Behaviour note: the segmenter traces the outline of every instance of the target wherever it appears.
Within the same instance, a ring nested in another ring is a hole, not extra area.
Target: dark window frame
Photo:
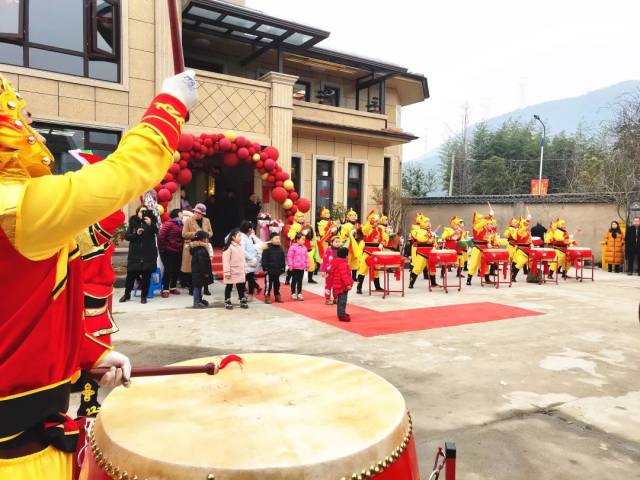
[[[291,179],[294,183],[296,189],[299,194],[302,194],[302,184],[301,186],[302,178],[302,157],[297,155],[292,155],[291,159],[292,173]],[[295,166],[294,168],[294,164],[298,164]]]
[[[391,171],[392,157],[388,156],[384,156],[383,162],[383,209],[385,213],[388,213],[389,201],[388,197],[391,184]]]
[[[301,80],[297,80],[294,85],[294,90],[296,84],[300,84],[305,86],[306,88],[304,101],[306,102],[310,102],[311,98],[311,87],[312,85],[310,81]]]
[[[322,179],[326,179],[327,177],[321,177],[318,175],[320,166],[322,164],[329,164],[329,170],[330,174],[328,178],[330,181],[330,187],[328,204],[328,208],[332,207],[334,202],[335,186],[335,161],[326,159],[318,158],[315,163],[315,181],[314,179],[315,187],[315,208],[318,209],[322,205],[323,201],[321,201],[319,196],[320,192],[318,188],[318,182]]]
[[[358,213],[358,218],[362,218],[363,204],[364,175],[364,164],[356,162],[348,162],[347,165],[346,191],[347,195],[347,208],[351,208]],[[349,192],[352,182],[357,183],[358,195],[356,199],[358,202],[350,202]],[[359,175],[357,178],[350,175],[352,165],[358,167]]]
[[[29,41],[29,0],[19,0],[19,35],[0,33],[0,43],[6,43],[20,46],[22,50],[22,64],[16,66],[66,75],[113,83],[120,83],[122,76],[122,54],[121,50],[122,20],[121,0],[103,0],[113,7],[114,33],[114,40],[113,53],[101,51],[97,46],[97,38],[98,32],[97,25],[93,20],[97,14],[96,8],[97,0],[82,0],[83,16],[83,48],[82,52]],[[30,66],[29,53],[30,49],[35,49],[67,55],[81,58],[83,63],[83,75],[61,72]],[[107,80],[91,77],[89,73],[91,61],[100,61],[114,63],[117,69],[116,80]]]

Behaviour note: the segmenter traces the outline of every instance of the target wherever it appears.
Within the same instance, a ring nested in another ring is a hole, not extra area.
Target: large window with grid
[[[318,212],[322,207],[332,209],[333,199],[334,180],[333,173],[333,161],[319,160],[316,163],[316,190],[315,207]]]
[[[47,146],[55,158],[54,169],[54,174],[62,174],[80,169],[81,165],[73,156],[68,153],[72,149],[89,150],[94,154],[104,158],[115,151],[121,136],[122,132],[45,123],[41,122],[34,122],[33,126],[47,141]]]
[[[121,73],[120,60],[120,0],[13,0],[0,2],[0,63],[19,66],[114,82],[119,82]]]
[[[363,169],[363,165],[358,163],[349,163],[347,171],[348,175],[347,184],[347,207],[358,213],[358,217],[362,219]]]

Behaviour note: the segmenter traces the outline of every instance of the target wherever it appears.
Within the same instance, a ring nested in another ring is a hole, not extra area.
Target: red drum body
[[[530,260],[539,261],[551,261],[555,260],[556,255],[556,251],[554,249],[546,248],[531,248],[528,253],[529,253]]]
[[[375,251],[371,253],[372,261],[373,265],[404,265],[404,259],[400,253],[389,251]]]
[[[567,254],[570,261],[581,258],[591,259],[593,255],[592,249],[584,247],[567,247]]]
[[[433,248],[427,255],[428,261],[432,264],[442,264],[457,263],[457,251],[452,249],[444,249],[438,250]]]
[[[118,388],[109,395],[89,435],[89,444],[80,480],[140,479],[157,480],[257,480],[307,479],[326,480],[361,478],[381,480],[420,480],[412,424],[403,397],[397,389],[376,374],[350,364],[329,359],[299,355],[262,353],[243,355],[244,368],[227,368],[215,376],[197,375],[139,378],[130,389]],[[205,358],[182,363],[199,365],[220,359]]]
[[[504,249],[498,249],[488,248],[482,251],[483,260],[488,263],[497,262],[505,262],[509,261],[509,254],[508,250]]]

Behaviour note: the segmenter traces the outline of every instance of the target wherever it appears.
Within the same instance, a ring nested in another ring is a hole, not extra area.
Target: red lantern
[[[169,182],[174,181],[174,175],[170,173],[168,173],[164,176],[163,181],[165,183]]]
[[[231,148],[231,144],[230,140],[225,137],[221,139],[220,138],[219,143],[220,149],[225,152],[230,150]]]
[[[293,201],[295,202],[299,198],[299,194],[295,191],[293,191],[289,193],[289,198]]]
[[[271,193],[271,197],[279,204],[284,202],[284,201],[287,197],[287,191],[283,188],[279,186],[277,186],[277,187],[273,189]]]
[[[236,153],[234,152],[229,152],[225,154],[224,155],[223,160],[224,164],[231,167],[235,166],[239,163],[239,159]]]
[[[167,188],[163,188],[157,193],[157,197],[159,201],[170,201],[172,198],[172,193]]]
[[[179,151],[183,152],[192,148],[195,138],[192,134],[182,134],[180,137],[177,148]]]
[[[264,168],[268,171],[270,171],[274,169],[275,163],[273,159],[269,158],[268,159],[264,161]]]
[[[248,149],[244,147],[240,147],[237,151],[237,156],[242,160],[246,160],[249,156],[249,151]],[[238,138],[242,138],[244,137],[240,137]]]
[[[175,193],[176,189],[177,191],[178,186],[176,182],[168,182],[164,184],[164,188],[168,189],[171,193]]]
[[[279,157],[279,153],[277,149],[276,148],[272,146],[267,146],[264,151],[268,156],[269,157],[277,161]]]
[[[299,198],[296,203],[297,206],[302,213],[306,213],[310,210],[311,204],[311,203],[308,199],[304,198]]]
[[[190,169],[185,169],[181,170],[177,177],[177,182],[181,185],[185,185],[189,183],[192,179],[192,173]]]

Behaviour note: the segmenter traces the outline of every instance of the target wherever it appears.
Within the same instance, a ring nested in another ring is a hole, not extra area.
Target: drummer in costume
[[[338,225],[332,219],[330,210],[323,207],[320,213],[320,219],[316,224],[316,230],[318,253],[321,259],[324,257],[325,252],[330,245],[330,239],[338,232]]]
[[[517,227],[510,232],[509,245],[514,245],[514,251],[512,256],[511,254],[512,268],[512,282],[516,282],[517,274],[529,263],[529,254],[532,242],[530,227],[531,216],[528,213],[527,217],[519,217]]]
[[[556,274],[562,274],[564,279],[567,277],[570,266],[567,261],[567,255],[566,257],[567,248],[575,244],[575,242],[569,233],[566,228],[566,223],[564,219],[558,218],[552,222],[548,230],[545,235],[545,243],[556,250],[556,259],[557,263],[553,263],[550,267],[549,278],[553,278],[553,274],[556,273],[556,269],[559,269]]]
[[[367,262],[368,257],[374,252],[382,250],[384,246],[384,229],[379,223],[379,215],[373,208],[367,217],[367,221],[362,225],[361,230],[363,235],[362,254],[360,260],[360,265],[358,270],[357,285],[357,294],[362,294],[362,288],[365,277],[369,272],[369,266]],[[376,291],[382,291],[379,278],[379,274],[375,272],[374,284]]]
[[[516,249],[517,240],[516,242],[517,231],[519,227],[521,218],[519,217],[512,217],[510,221],[509,225],[505,230],[503,234],[504,238],[508,241],[507,249],[509,253],[509,258],[512,263],[514,262],[514,257],[517,247]]]
[[[410,276],[409,288],[414,288],[415,281],[422,272],[426,279],[428,274],[432,287],[437,287],[436,276],[436,270],[435,265],[428,267],[427,257],[423,254],[429,252],[436,244],[437,239],[435,234],[431,229],[431,223],[429,218],[419,213],[416,219],[418,228],[413,228],[411,233],[416,249],[415,257],[412,262],[413,267]]]
[[[0,307],[0,472],[0,478],[66,480],[71,478],[78,426],[74,421],[60,413],[67,410],[71,383],[77,379],[81,370],[99,366],[111,368],[100,380],[103,385],[128,384],[131,367],[129,359],[87,333],[83,318],[82,260],[76,238],[88,226],[100,221],[158,183],[171,165],[187,110],[197,102],[194,72],[186,72],[164,81],[163,92],[155,98],[139,124],[123,137],[117,150],[104,161],[64,175],[51,175],[53,157],[44,144],[44,140],[30,126],[30,117],[21,96],[15,93],[7,80],[0,78],[0,271],[13,273],[0,276],[0,289],[4,294]]]
[[[443,230],[440,240],[444,242],[444,247],[447,249],[455,250],[457,254],[458,265],[457,272],[459,278],[462,274],[462,270],[467,259],[467,248],[463,243],[468,240],[468,233],[465,229],[464,221],[459,217],[453,216],[450,221],[450,225]]]
[[[474,275],[484,275],[486,283],[490,284],[493,283],[487,271],[480,271],[481,267],[482,251],[492,247],[497,240],[496,223],[493,210],[487,215],[483,215],[478,212],[474,212],[472,221],[473,237],[473,244],[469,261],[468,268],[467,285],[471,285],[471,282]]]
[[[352,277],[355,282],[357,279],[357,272],[361,255],[362,255],[360,247],[356,238],[357,230],[359,229],[358,218],[358,214],[350,208],[346,215],[345,222],[341,225],[339,234],[344,246],[349,249],[348,262],[350,268],[352,272]]]

